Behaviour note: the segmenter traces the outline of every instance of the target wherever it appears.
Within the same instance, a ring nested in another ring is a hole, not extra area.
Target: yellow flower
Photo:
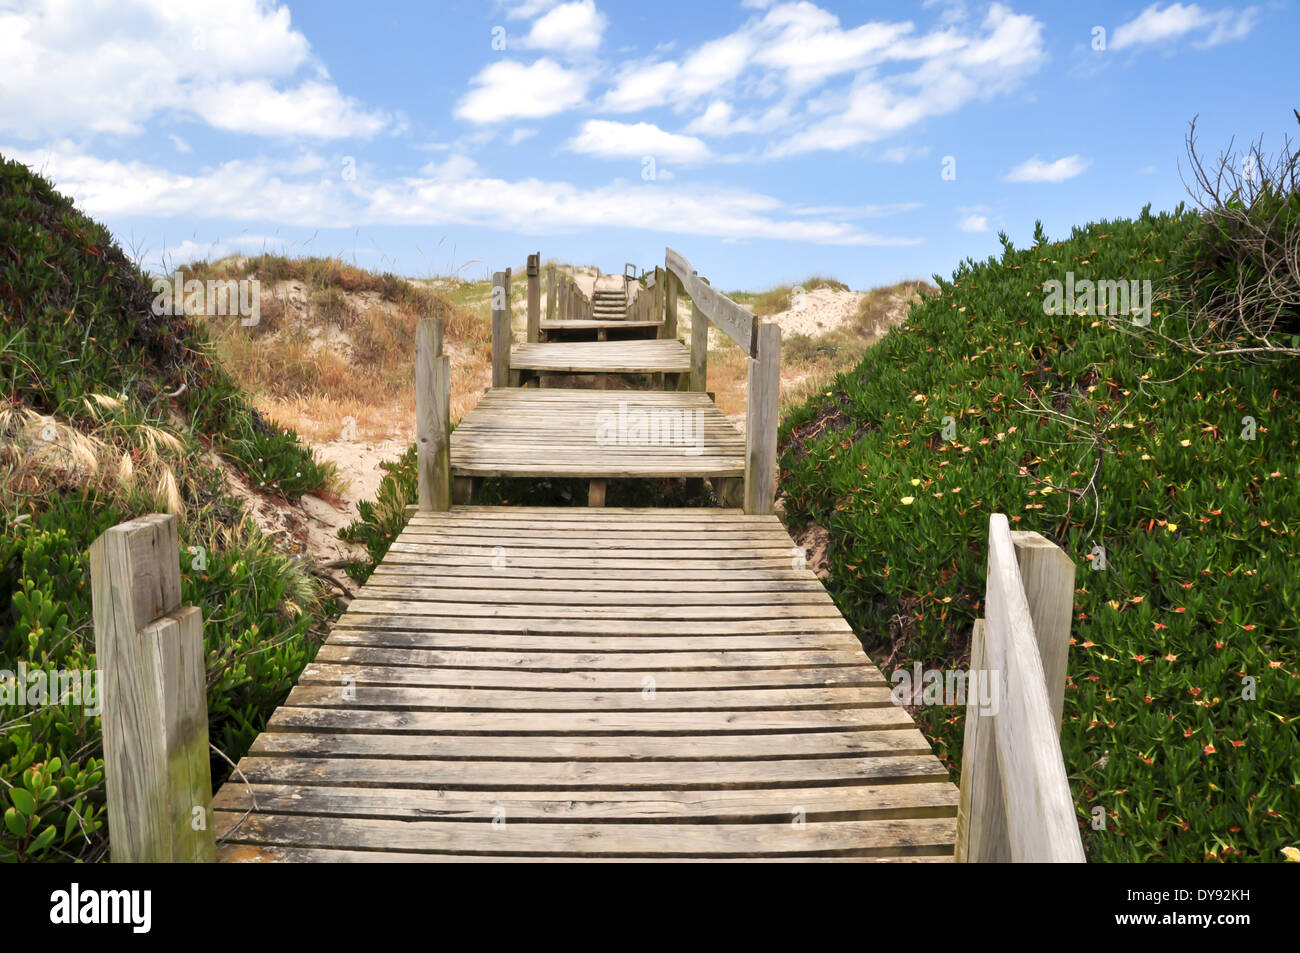
[[[904,505],[911,505],[914,501],[914,497],[910,496],[906,496],[901,498],[901,503]]]
[[[1189,447],[1191,443],[1190,439],[1185,439],[1180,441],[1180,445],[1184,447]]]
[[[913,478],[910,482],[912,486],[919,486],[922,480],[915,478]]]
[[[1295,862],[1300,863],[1300,850],[1295,847],[1289,846],[1281,849],[1281,851],[1288,862]]]
[[[1166,526],[1166,530],[1169,532],[1176,532],[1178,529],[1178,525],[1174,523],[1168,523]]]

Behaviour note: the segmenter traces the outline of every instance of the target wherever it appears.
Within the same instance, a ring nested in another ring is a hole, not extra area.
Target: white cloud
[[[428,162],[420,170],[421,175],[434,179],[445,181],[461,181],[475,176],[480,173],[480,169],[476,161],[470,157],[460,154],[456,154],[441,162]]]
[[[219,84],[211,89],[195,106],[195,111],[212,126],[219,129],[272,136],[295,135],[326,139],[342,137],[369,137],[383,129],[387,122],[383,117],[369,112],[356,100],[343,96],[333,84],[311,81],[289,90],[279,91],[264,79]]]
[[[904,163],[913,158],[923,158],[930,153],[930,147],[896,146],[883,150],[879,157],[882,161],[899,164]]]
[[[184,154],[192,153],[192,148],[186,140],[179,136],[171,133],[167,138],[171,141],[178,152]]]
[[[545,12],[556,5],[559,0],[517,0],[506,4],[508,19],[532,19]]]
[[[725,136],[740,133],[760,133],[771,132],[789,121],[790,115],[787,107],[780,105],[775,106],[760,115],[736,116],[732,104],[722,100],[713,100],[706,109],[685,127],[686,132],[695,134]]]
[[[1229,7],[1211,14],[1196,4],[1173,3],[1163,8],[1157,3],[1144,9],[1137,17],[1114,29],[1110,45],[1112,49],[1119,50],[1140,46],[1167,43],[1194,33],[1205,34],[1195,45],[1209,47],[1244,37],[1255,25],[1258,11],[1252,6],[1238,13]]]
[[[982,215],[970,215],[958,221],[957,229],[968,232],[983,232],[988,230],[988,220],[986,216]]]
[[[707,42],[680,61],[668,61],[634,64],[621,72],[613,89],[607,92],[602,102],[603,108],[617,112],[628,112],[671,103],[689,102],[714,92],[741,75],[755,50],[756,39],[747,33],[740,32]]]
[[[517,145],[521,142],[536,135],[538,130],[534,128],[517,128],[512,131],[508,141],[512,145]]]
[[[1025,76],[1037,70],[1047,56],[1042,43],[1043,24],[1032,16],[1017,14],[1001,4],[993,2],[978,31],[963,36],[955,27],[917,39],[904,39],[882,52],[882,60],[920,60],[913,71],[883,76],[871,68],[860,72],[845,96],[826,96],[812,105],[827,115],[770,149],[775,156],[804,153],[820,149],[840,149],[886,138],[927,118],[950,113],[973,101],[1009,91]]]
[[[610,222],[633,222],[642,229],[675,234],[707,235],[724,239],[766,238],[833,245],[892,246],[921,244],[921,238],[876,234],[844,221],[802,218],[774,197],[738,188],[679,187],[617,180],[607,185],[583,188],[564,181],[498,179],[475,174],[469,165],[438,164],[417,176],[399,180],[379,180],[365,174],[348,183],[336,174],[291,175],[283,166],[265,159],[227,162],[196,175],[180,175],[140,163],[98,159],[65,143],[39,154],[4,147],[3,152],[38,168],[90,215],[101,218],[116,215],[184,219],[188,231],[194,221],[274,221],[284,225],[317,228],[353,228],[363,225],[475,225],[535,235],[609,226]]]
[[[457,104],[454,113],[457,117],[481,124],[513,118],[537,119],[562,112],[583,102],[589,81],[587,74],[581,70],[567,68],[548,58],[543,58],[528,66],[516,61],[504,60],[485,67],[473,80],[474,87]]]
[[[301,134],[322,138],[372,134],[392,121],[381,113],[372,113],[345,97],[331,84],[324,69],[313,60],[307,38],[291,27],[289,9],[261,0],[192,0],[182,13],[171,0],[129,0],[89,3],[72,0],[9,0],[0,16],[0,131],[26,139],[86,133],[139,134],[158,115],[222,116],[224,129],[262,135],[291,136]],[[285,102],[310,107],[305,117],[284,108]],[[334,125],[322,107],[341,108]],[[235,97],[243,115],[228,110],[227,98]],[[294,76],[309,69],[313,79],[296,83]],[[275,125],[259,119],[267,111],[278,117]]]
[[[1005,182],[1061,182],[1078,176],[1091,164],[1091,160],[1075,154],[1061,158],[1051,162],[1046,162],[1035,156],[1021,163],[1004,177]]]
[[[552,8],[535,21],[528,35],[518,44],[526,48],[572,53],[584,53],[593,51],[598,48],[608,21],[604,14],[597,10],[594,0],[576,0]]]
[[[606,158],[637,158],[652,156],[661,161],[686,162],[700,161],[711,156],[707,147],[699,138],[666,132],[655,124],[644,122],[631,124],[602,120],[588,120],[579,133],[565,145],[571,151]]]

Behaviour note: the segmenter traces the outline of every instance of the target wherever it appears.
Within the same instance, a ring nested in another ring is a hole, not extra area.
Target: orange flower
[[[1212,744],[1207,744],[1203,750],[1205,755],[1209,756],[1215,754],[1216,750]]]
[[[1166,654],[1164,657],[1165,660],[1169,662],[1173,662],[1177,660],[1178,656],[1174,654]]]
[[[1235,749],[1244,746],[1245,744],[1244,740],[1233,740],[1231,743]]]

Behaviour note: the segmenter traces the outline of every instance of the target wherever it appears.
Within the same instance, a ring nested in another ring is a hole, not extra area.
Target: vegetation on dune
[[[733,292],[728,295],[738,302],[747,306],[759,317],[766,317],[786,311],[792,307],[794,294],[798,288],[805,293],[823,289],[829,289],[837,291],[849,291],[848,285],[827,276],[814,275],[795,285],[782,285],[760,293]]]
[[[224,367],[273,419],[302,425],[313,438],[338,439],[349,419],[363,431],[386,436],[395,424],[402,428],[413,420],[413,342],[416,323],[427,317],[442,317],[446,341],[464,349],[456,369],[456,394],[467,390],[467,378],[490,368],[490,326],[477,311],[456,302],[457,288],[449,295],[389,273],[375,274],[333,258],[291,258],[267,254],[255,257],[191,263],[179,269],[186,277],[257,279],[261,292],[261,316],[256,326],[243,326],[239,315],[198,315]]]
[[[914,664],[947,670],[967,664],[972,622],[982,613],[988,516],[1006,512],[1015,529],[1038,531],[1061,545],[1079,565],[1061,744],[1090,860],[1280,860],[1300,818],[1300,631],[1300,588],[1295,573],[1300,392],[1294,365],[1282,360],[1252,364],[1177,347],[1189,320],[1179,301],[1217,265],[1203,251],[1220,222],[1182,211],[1095,223],[1050,243],[1038,228],[1033,246],[1017,250],[1004,235],[1002,258],[965,262],[896,329],[823,392],[790,413],[781,428],[781,487],[793,522],[816,521],[831,534],[829,590],[887,672]],[[1079,280],[1151,280],[1157,293],[1149,329],[1081,303],[1072,313],[1044,314],[1049,281],[1065,281],[1067,271]],[[917,713],[923,728],[956,776],[962,740],[963,711],[932,706]],[[1248,331],[1238,326],[1219,345],[1247,340]]]
[[[0,414],[0,667],[9,678],[0,688],[0,860],[103,860],[108,850],[97,691],[70,698],[60,695],[72,675],[85,687],[95,668],[87,549],[100,532],[119,522],[162,509],[180,516],[182,600],[201,609],[204,618],[210,742],[225,755],[212,757],[214,781],[225,779],[229,759],[239,758],[315,652],[322,623],[337,608],[322,594],[300,559],[278,552],[227,491],[222,456],[251,481],[288,498],[323,487],[331,474],[293,436],[258,415],[214,357],[202,331],[183,315],[154,315],[152,286],[112,242],[108,233],[21,165],[0,159],[0,368],[7,398]],[[58,674],[60,689],[51,689],[49,674]]]

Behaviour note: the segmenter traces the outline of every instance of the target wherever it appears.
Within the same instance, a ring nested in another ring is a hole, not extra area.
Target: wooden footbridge
[[[494,276],[494,386],[451,432],[448,364],[437,323],[422,324],[417,341],[419,500],[405,528],[208,809],[202,793],[208,773],[195,701],[195,610],[179,609],[179,583],[172,584],[175,525],[160,516],[114,528],[92,549],[100,655],[132,677],[109,677],[104,704],[110,823],[114,858],[258,861],[747,860],[952,860],[962,807],[962,859],[999,859],[999,845],[1018,845],[1006,826],[1046,810],[1063,830],[1074,814],[1060,762],[1024,781],[1021,734],[1010,736],[1003,766],[1001,720],[970,718],[967,759],[983,773],[961,795],[774,514],[779,333],[710,288],[670,249],[663,269],[628,299],[622,317],[592,316],[590,299],[552,277],[542,324],[537,259],[530,259],[525,341],[513,343],[508,274]],[[1070,584],[1028,562],[1034,606],[1002,551],[992,579],[1008,580],[996,626],[1010,641],[977,633],[980,658],[1025,661],[1027,611],[1054,645],[1068,632]],[[704,388],[709,324],[721,329],[751,356],[745,434],[718,412]],[[579,477],[590,481],[589,507],[473,506],[474,480],[502,477]],[[640,477],[709,479],[721,507],[628,509],[603,507],[606,481]],[[659,389],[625,390],[538,386],[559,372],[649,376]],[[1053,700],[1041,675],[1028,701],[1031,748],[1043,745]],[[620,340],[598,333],[620,320],[656,325],[654,338]],[[693,300],[691,346],[677,340],[678,294]],[[1018,858],[1079,859],[1039,851],[1036,836],[1020,836]],[[188,612],[178,651],[160,627]],[[581,332],[598,340],[547,340],[544,331]],[[195,834],[189,803],[213,824]]]

